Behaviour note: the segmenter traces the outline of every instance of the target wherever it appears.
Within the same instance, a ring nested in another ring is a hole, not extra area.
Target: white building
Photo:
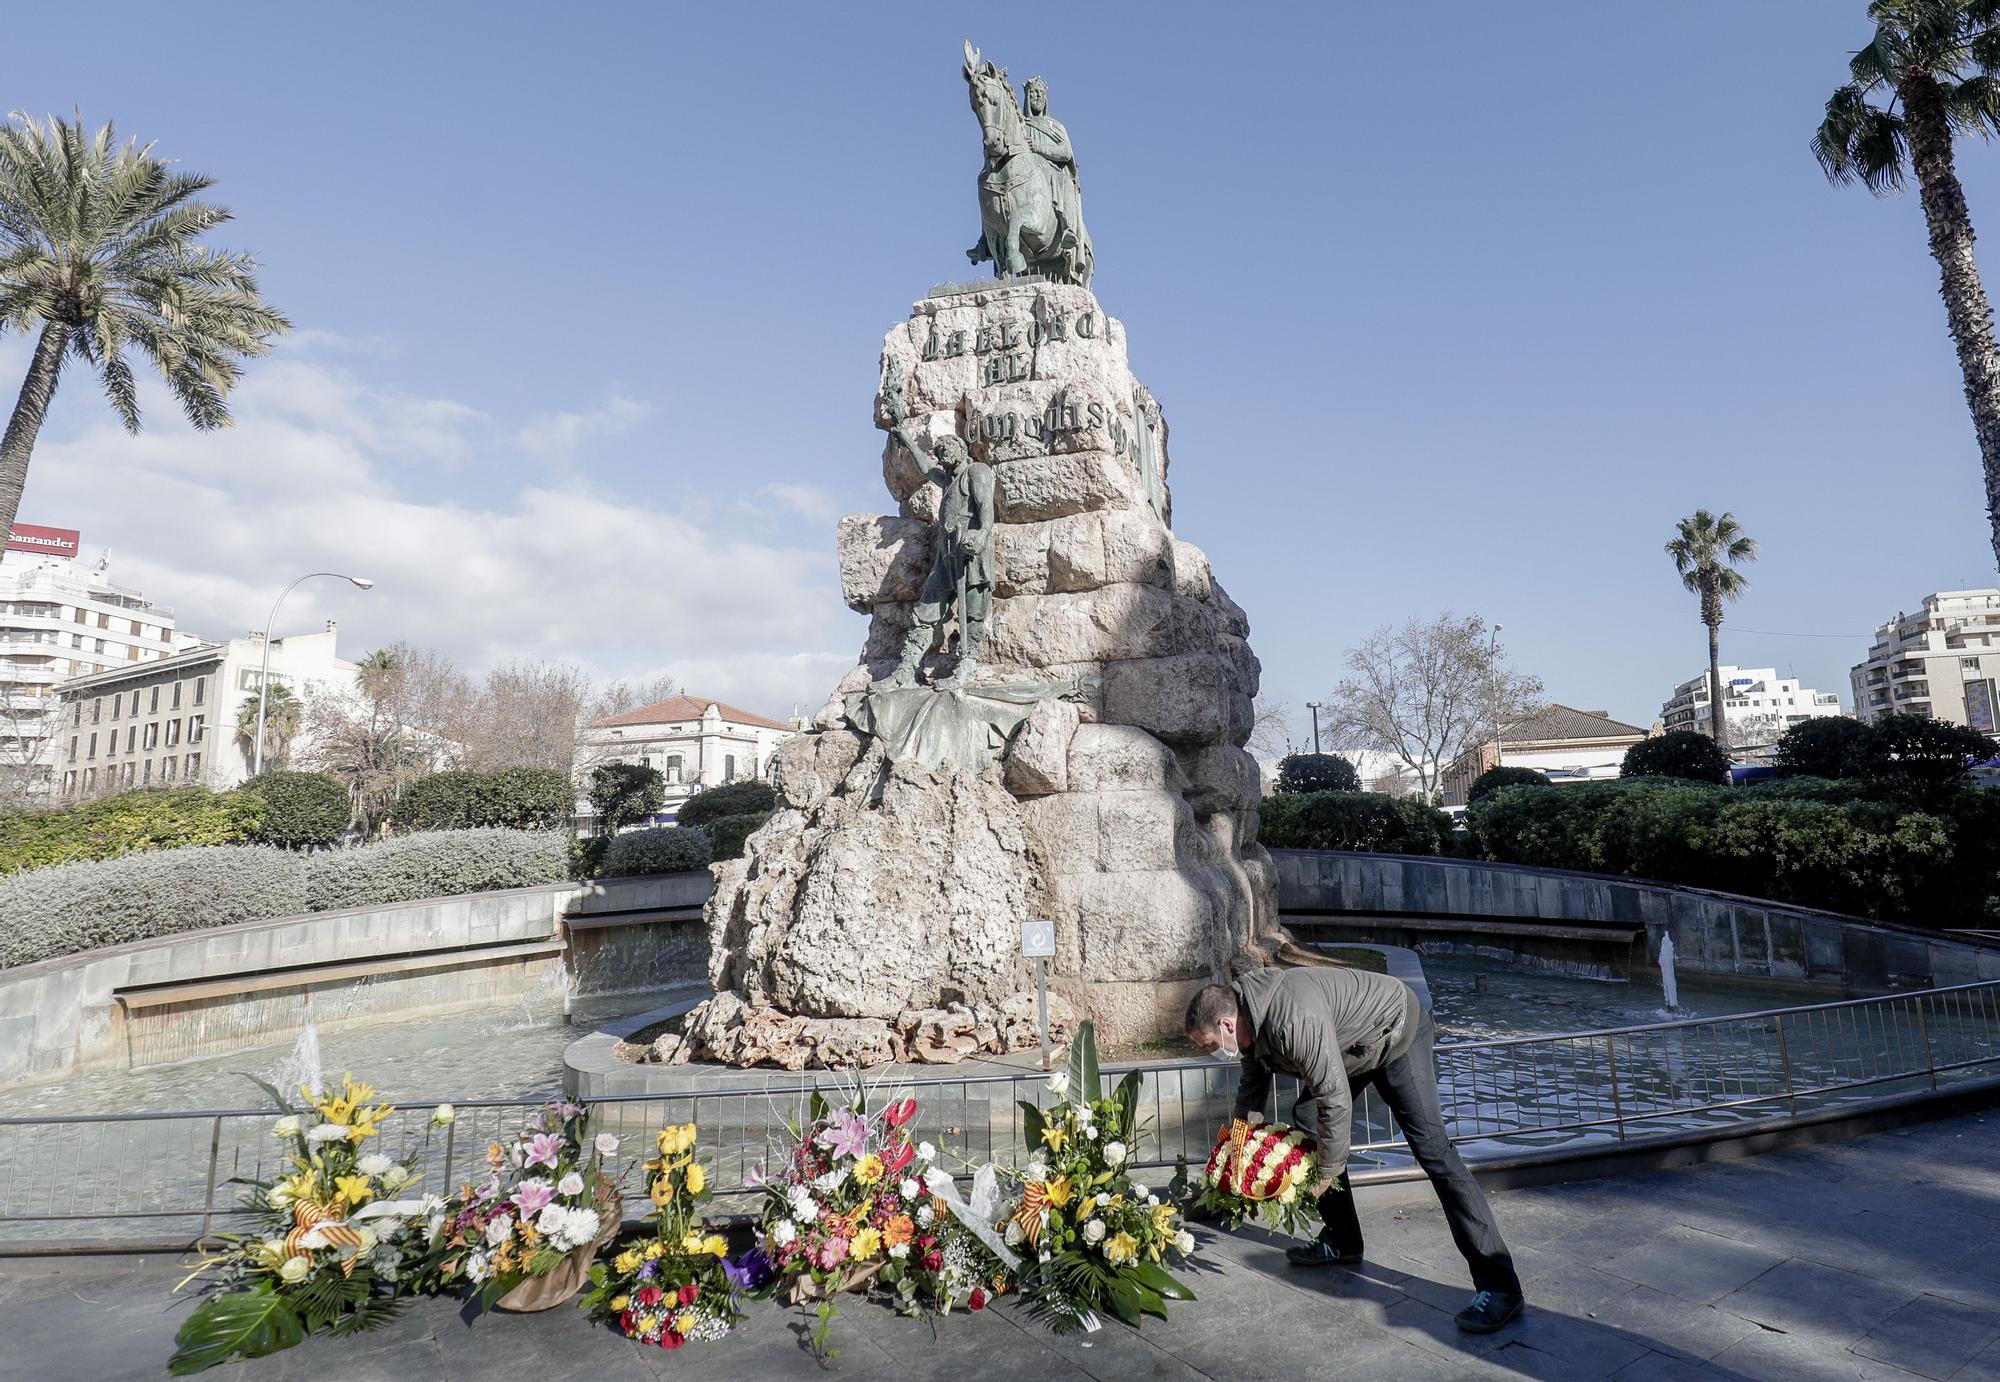
[[[146,786],[199,784],[220,791],[242,784],[251,774],[257,695],[265,649],[260,636],[217,643],[195,643],[162,660],[83,675],[60,687],[56,763],[60,796],[75,799]],[[323,632],[272,639],[270,647],[270,680],[304,703],[319,695],[349,691],[356,683],[357,665],[337,656],[337,625],[330,620]],[[289,753],[295,758],[305,746],[295,739]],[[239,743],[239,723],[248,725]]]
[[[174,611],[147,601],[141,592],[108,579],[104,564],[77,561],[79,537],[75,531],[19,524],[0,557],[0,780],[8,796],[39,795],[48,792],[53,771],[57,687],[71,677],[155,663],[171,655],[175,645]]]
[[[1867,722],[1898,711],[1930,716],[1993,734],[2000,719],[2000,696],[1996,696],[1996,677],[2000,677],[2000,588],[1941,591],[1925,597],[1919,612],[1899,616],[1879,626],[1866,660],[1852,668],[1850,678],[1857,716]]]
[[[787,724],[713,700],[680,695],[592,723],[579,738],[576,767],[579,789],[578,824],[587,833],[593,820],[588,801],[581,798],[593,768],[617,761],[658,768],[665,781],[665,803],[655,820],[670,824],[684,802],[699,789],[763,777],[778,746],[798,732],[798,722]]]
[[[1796,678],[1780,678],[1774,668],[1742,668],[1725,664],[1718,668],[1724,689],[1726,734],[1732,749],[1773,744],[1788,726],[1810,718],[1842,715],[1839,695],[1802,687]],[[1699,675],[1676,686],[1660,712],[1664,730],[1710,733],[1710,692],[1708,672],[1704,669]]]

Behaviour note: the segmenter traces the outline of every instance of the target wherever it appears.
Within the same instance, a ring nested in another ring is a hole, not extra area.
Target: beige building
[[[1937,592],[1924,598],[1919,612],[1903,614],[1879,626],[1866,660],[1852,668],[1850,675],[1857,717],[1870,722],[1892,713],[1911,713],[1933,717],[1994,734],[2000,711],[1995,682],[2000,676],[2000,587]]]
[[[1648,730],[1611,719],[1606,711],[1582,711],[1561,704],[1551,704],[1504,727],[1497,739],[1485,741],[1463,754],[1446,769],[1443,796],[1445,806],[1464,806],[1473,782],[1486,770],[1498,766],[1536,769],[1557,784],[1614,779],[1620,775],[1625,751],[1648,736]]]
[[[59,796],[78,799],[148,786],[199,785],[225,791],[250,777],[252,759],[247,741],[254,737],[255,703],[264,656],[263,639],[250,636],[221,643],[197,643],[160,661],[88,674],[61,686],[55,758]],[[319,695],[347,690],[354,685],[358,666],[337,656],[337,626],[330,620],[323,632],[272,639],[269,678],[303,702]],[[238,740],[239,718],[249,724],[244,743]],[[294,759],[307,745],[295,739],[290,752]]]
[[[665,801],[655,823],[671,824],[683,803],[699,789],[763,777],[778,746],[798,732],[801,724],[781,722],[713,700],[681,695],[592,723],[579,738],[577,762],[579,828],[587,833],[593,820],[588,801],[581,798],[591,769],[612,762],[635,763],[659,769],[665,782]]]
[[[175,646],[174,612],[147,600],[140,591],[110,580],[104,563],[86,563],[75,558],[77,539],[73,530],[44,529],[23,524],[0,557],[0,780],[9,796],[46,794],[54,778],[58,686],[72,677],[154,663],[169,657]]]

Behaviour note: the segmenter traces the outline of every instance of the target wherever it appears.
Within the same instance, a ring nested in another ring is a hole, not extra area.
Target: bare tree
[[[1274,697],[1261,696],[1254,702],[1253,725],[1247,746],[1255,756],[1277,758],[1292,750],[1289,735],[1292,723],[1292,712],[1288,702]]]
[[[472,694],[471,686],[444,655],[398,643],[368,654],[360,663],[355,688],[312,696],[305,708],[300,759],[305,766],[330,773],[347,785],[354,804],[355,823],[365,833],[371,830],[413,780],[425,774],[457,765],[463,748],[444,728],[455,724]]]
[[[1419,796],[1435,803],[1445,767],[1503,725],[1542,705],[1542,682],[1512,669],[1489,626],[1478,616],[1459,618],[1446,611],[1428,621],[1412,619],[1399,627],[1383,626],[1344,656],[1350,675],[1335,688],[1323,710],[1337,746],[1384,750],[1396,756],[1414,778]]]

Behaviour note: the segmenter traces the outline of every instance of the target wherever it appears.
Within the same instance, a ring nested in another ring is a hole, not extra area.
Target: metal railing
[[[1473,1162],[1536,1150],[1593,1154],[1609,1144],[1658,1135],[1729,1136],[1828,1107],[1860,1107],[1890,1096],[1957,1088],[2000,1076],[2000,980],[1880,997],[1558,1035],[1443,1043],[1436,1048],[1442,1106],[1453,1137]],[[113,1248],[188,1243],[239,1222],[240,1182],[265,1178],[279,1159],[268,1110],[200,1111],[0,1119],[0,1253],[45,1250],[59,1242]],[[694,1121],[714,1185],[726,1196],[748,1196],[763,1161],[782,1159],[787,1126],[801,1122],[814,1081],[764,1082],[746,1075],[742,1083],[654,1097],[589,1100],[595,1129],[622,1138],[613,1166],[634,1209],[644,1205],[643,1162],[658,1127]],[[1051,1103],[1043,1074],[943,1076],[902,1083],[920,1101],[914,1131],[965,1163],[1024,1158],[1017,1101]],[[1184,1061],[1107,1067],[1107,1076],[1141,1072],[1141,1131],[1135,1164],[1155,1170],[1204,1160],[1233,1102],[1237,1072],[1231,1062]],[[432,1102],[408,1103],[379,1148],[396,1157],[422,1148],[422,1180],[410,1190],[444,1193],[485,1173],[487,1144],[505,1140],[539,1099],[458,1100],[456,1122],[441,1131],[425,1124]],[[1407,1162],[1407,1152],[1372,1086],[1356,1096],[1350,1166],[1361,1169]],[[1296,1084],[1280,1080],[1266,1114],[1289,1121],[1298,1117]],[[855,1080],[825,1077],[829,1098]]]

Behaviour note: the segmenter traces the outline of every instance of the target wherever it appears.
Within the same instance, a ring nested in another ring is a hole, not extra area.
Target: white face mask
[[[1234,1038],[1220,1040],[1215,1050],[1215,1054],[1232,1059],[1240,1059],[1240,1051],[1234,1043]]]

